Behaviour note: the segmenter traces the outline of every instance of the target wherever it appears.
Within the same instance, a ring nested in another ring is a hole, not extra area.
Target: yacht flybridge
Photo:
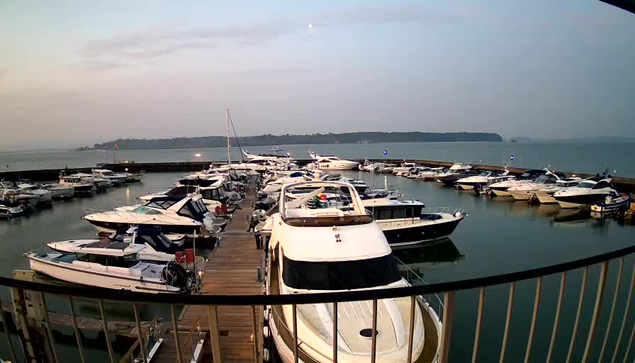
[[[345,160],[333,155],[320,155],[313,152],[309,153],[314,162],[313,166],[315,169],[330,170],[350,170],[354,169],[358,167],[359,163],[355,161]]]
[[[272,294],[321,293],[401,287],[409,285],[401,276],[390,246],[381,230],[364,208],[362,201],[353,185],[347,183],[319,181],[288,184],[282,188],[277,211],[270,216],[272,229],[268,252],[266,292]],[[338,362],[368,362],[371,356],[372,316],[371,301],[340,302],[337,316],[333,315],[332,304],[306,304],[297,306],[297,337],[300,342],[298,355],[303,362],[332,362],[334,336],[338,341]],[[410,330],[410,298],[379,300],[376,335],[377,361],[388,362],[407,362]],[[271,337],[284,362],[293,362],[293,344],[287,337],[293,337],[293,306],[269,306],[266,312]],[[437,341],[442,323],[424,299],[419,299],[414,316],[414,331],[412,343],[412,361],[416,361],[423,352],[426,339]],[[338,330],[333,332],[333,319],[338,319]],[[438,347],[433,343],[430,352],[434,356]]]

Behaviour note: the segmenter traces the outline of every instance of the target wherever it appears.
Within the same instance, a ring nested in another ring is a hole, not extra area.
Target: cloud
[[[93,72],[135,66],[142,66],[144,61],[153,60],[166,56],[188,50],[213,48],[229,43],[244,46],[259,46],[266,45],[284,36],[306,33],[306,26],[310,23],[317,27],[339,27],[363,24],[407,23],[424,22],[438,24],[450,23],[466,17],[465,13],[451,9],[446,11],[428,9],[420,6],[403,4],[386,6],[361,6],[310,15],[298,16],[291,18],[272,18],[259,22],[251,22],[223,25],[207,25],[191,28],[169,24],[161,24],[149,28],[117,35],[108,38],[95,40],[87,43],[79,51],[81,60],[73,65]]]
[[[97,59],[84,59],[78,62],[70,64],[70,67],[81,69],[86,71],[93,72],[103,71],[121,68],[128,68],[138,66],[134,64],[114,61],[105,61]]]

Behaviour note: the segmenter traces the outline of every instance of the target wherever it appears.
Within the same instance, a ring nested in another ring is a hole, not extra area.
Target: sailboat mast
[[[230,157],[231,148],[229,122],[229,111],[230,110],[226,109],[226,118],[227,138],[227,155],[228,165],[232,164],[231,163],[231,155]]]

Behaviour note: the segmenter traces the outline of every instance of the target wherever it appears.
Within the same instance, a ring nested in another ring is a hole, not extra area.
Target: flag
[[[118,150],[119,148],[118,144],[115,144],[114,146],[114,150]]]

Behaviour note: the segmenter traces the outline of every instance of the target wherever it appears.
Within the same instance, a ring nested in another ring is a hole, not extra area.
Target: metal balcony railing
[[[411,307],[408,347],[412,355],[414,313],[416,304],[433,310],[442,317],[443,324],[435,354],[431,361],[446,362],[451,361],[450,348],[454,329],[473,328],[456,325],[453,321],[456,304],[470,304],[468,300],[457,300],[456,293],[463,290],[479,291],[471,361],[476,363],[483,331],[484,307],[487,288],[497,285],[508,285],[508,298],[499,357],[500,362],[505,361],[510,337],[510,327],[518,283],[527,280],[535,281],[532,315],[525,347],[524,362],[532,361],[533,348],[545,277],[554,275],[559,277],[559,287],[555,313],[550,327],[551,335],[546,354],[547,363],[553,360],[555,343],[562,344],[561,317],[567,277],[574,270],[582,270],[581,285],[574,322],[566,334],[570,336],[566,361],[571,361],[576,344],[584,348],[581,361],[616,362],[620,351],[624,351],[623,361],[630,357],[635,332],[631,303],[635,285],[635,266],[629,279],[623,277],[627,257],[635,252],[635,245],[611,252],[560,264],[505,274],[448,282],[389,289],[328,293],[281,295],[156,295],[74,286],[58,286],[46,283],[25,281],[9,278],[0,278],[0,285],[11,290],[11,304],[2,304],[4,339],[14,362],[44,360],[60,362],[54,334],[55,324],[63,324],[73,328],[80,360],[87,361],[80,332],[86,326],[100,324],[103,331],[115,333],[106,311],[106,304],[131,302],[134,318],[130,323],[128,335],[134,335],[137,343],[124,358],[132,362],[136,356],[147,361],[151,355],[146,340],[149,327],[159,328],[156,320],[150,324],[140,321],[139,305],[158,305],[170,307],[171,323],[161,325],[161,329],[171,329],[176,350],[176,362],[184,362],[184,355],[201,354],[197,339],[203,336],[210,341],[214,362],[221,362],[229,357],[223,357],[217,309],[221,306],[228,308],[250,307],[253,325],[253,356],[255,363],[262,360],[262,337],[258,323],[260,307],[292,306],[291,322],[278,314],[271,317],[290,334],[294,361],[298,361],[307,345],[297,334],[298,304],[329,304],[337,317],[338,303],[356,301],[372,301],[372,326],[377,327],[377,306],[379,300],[410,297]],[[207,318],[204,328],[198,324],[180,332],[176,306],[206,306]],[[591,282],[589,270],[593,265],[599,265],[596,293],[587,332],[580,332],[584,297]],[[78,299],[96,302],[99,316],[90,322],[77,319],[75,303]],[[69,314],[66,320],[50,315],[46,304],[49,299],[67,302]],[[110,334],[105,334],[104,349],[112,363],[116,360]],[[610,262],[617,266],[613,291],[606,291]],[[325,361],[337,362],[338,342],[334,338],[331,353],[321,352]],[[376,362],[376,333],[371,338],[372,353],[371,362]],[[36,346],[38,330],[49,347]],[[17,327],[18,343],[14,334],[10,334],[11,318]],[[606,302],[610,307],[601,319],[601,309]],[[597,334],[600,322],[605,328],[603,336]],[[337,331],[338,319],[333,320],[333,330]],[[430,304],[426,303],[422,296],[427,297]],[[36,328],[35,333],[27,327]],[[625,308],[617,309],[623,303]]]

